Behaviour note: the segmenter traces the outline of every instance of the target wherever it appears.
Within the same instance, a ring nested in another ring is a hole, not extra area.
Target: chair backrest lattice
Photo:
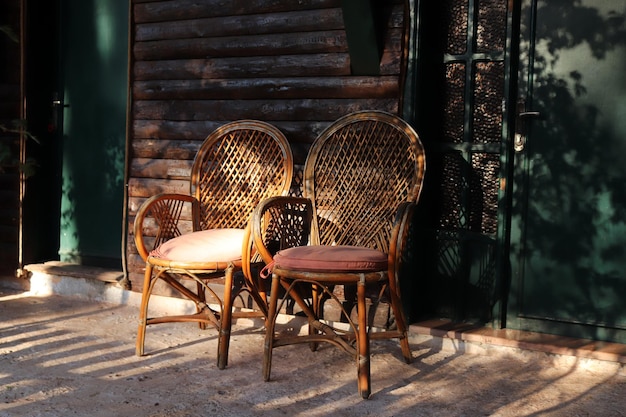
[[[315,213],[313,237],[317,236],[320,244],[333,245],[357,245],[387,251],[396,211],[402,202],[417,202],[421,189],[425,167],[423,147],[416,132],[403,120],[393,115],[377,111],[365,111],[350,114],[339,119],[321,134],[311,148],[305,166],[304,178],[305,196],[313,200]]]
[[[166,241],[175,237],[182,235],[182,233],[178,225],[184,209],[185,200],[171,201],[162,200],[160,201],[156,201],[151,208],[153,217],[156,219],[159,224],[159,228],[152,247],[157,247]]]
[[[278,251],[287,248],[306,245],[309,244],[311,216],[311,203],[306,200],[302,199],[302,201],[291,201],[280,204],[270,205],[265,209],[263,218],[258,219],[262,222],[261,230],[263,244],[272,255]]]
[[[249,120],[241,120],[223,126],[212,133],[205,141],[195,158],[191,175],[191,191],[199,203],[199,225],[201,229],[226,228],[244,228],[247,224],[250,214],[259,202],[268,197],[287,194],[293,173],[293,161],[289,145],[283,134],[275,127],[264,122]]]

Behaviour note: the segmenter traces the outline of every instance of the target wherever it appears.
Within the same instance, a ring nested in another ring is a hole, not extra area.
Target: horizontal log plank
[[[184,159],[161,159],[139,158],[133,158],[130,162],[130,175],[133,177],[156,178],[165,179],[188,179],[191,175],[191,168],[193,161]]]
[[[129,273],[128,277],[131,282],[131,290],[133,291],[142,292],[145,270],[145,261],[136,253],[128,253],[126,261],[127,261],[127,269]],[[128,245],[129,247],[132,245]]]
[[[189,194],[189,181],[185,180],[169,180],[145,178],[130,178],[128,184],[128,191],[129,195],[137,197],[145,197],[147,198],[160,193],[172,193]]]
[[[218,100],[160,101],[162,100],[136,101],[133,105],[132,110],[136,119],[161,120],[204,120],[209,117],[213,119],[223,119],[230,118],[235,119],[286,120],[334,120],[338,114],[345,114],[355,111],[369,109],[378,109],[391,112],[395,111],[397,104],[397,99],[374,99],[351,100],[341,99],[267,100],[234,100],[230,101]]]
[[[136,81],[149,80],[225,79],[248,78],[288,78],[301,76],[306,77],[339,77],[351,75],[349,54],[345,53],[323,54],[278,56],[239,57],[208,59],[176,60],[158,61],[137,61],[133,67],[133,75]],[[401,57],[395,53],[385,52],[381,60],[380,72],[382,76],[399,74],[400,70]]]
[[[141,291],[143,284],[145,269],[145,261],[136,253],[129,253],[127,257],[127,268],[129,272],[129,278],[132,284],[132,291]]]
[[[192,146],[184,141],[202,141],[213,131],[226,122],[215,119],[213,120],[191,121],[145,120],[134,120],[132,132],[134,138],[139,139],[157,139],[180,140],[182,148]]]
[[[153,61],[136,61],[133,67],[133,76],[136,81],[156,79],[164,80],[197,79],[255,78],[309,76],[343,76],[350,75],[350,59],[348,53],[327,54],[321,54],[278,56],[238,57],[225,58]]]
[[[398,76],[401,70],[402,58],[397,54],[389,52],[384,52],[381,59],[381,63],[380,67],[381,75],[394,75]]]
[[[133,0],[133,14],[136,23],[183,20],[193,18],[200,18],[267,13],[276,13],[289,11],[340,7],[340,0],[298,0],[297,2],[280,0],[263,0],[219,1],[178,0],[155,2],[144,2]]]
[[[176,47],[171,46],[169,51],[157,47],[153,52],[152,61],[137,59],[133,68],[133,75],[136,81],[155,79],[221,79],[244,78],[261,78],[307,76],[335,76],[350,75],[350,58],[346,48],[324,49],[320,43],[313,43],[314,48],[308,54],[305,47],[310,40],[304,39],[294,40],[298,45],[300,41],[303,49],[284,50],[279,47],[254,48],[254,52],[247,52],[252,56],[221,56],[210,58],[197,58],[205,53],[193,55],[183,44],[181,48],[187,52],[181,55]],[[403,32],[399,29],[394,29],[388,33],[385,47],[380,66],[381,75],[399,74],[400,69],[401,52]],[[327,38],[322,37],[321,42],[325,39],[339,39],[335,37]],[[170,59],[179,56],[186,59]],[[184,41],[170,41],[178,44]],[[237,52],[239,48],[230,48]],[[282,52],[286,55],[275,55]],[[165,41],[157,43],[169,44]],[[240,52],[247,47],[243,46]]]
[[[137,255],[132,256],[128,256],[127,261],[128,278],[131,283],[131,291],[141,293],[143,289],[143,285],[145,269],[145,262]]]
[[[337,30],[344,28],[341,8],[306,10],[267,14],[252,14],[186,20],[182,21],[170,21],[153,23],[137,24],[135,28],[135,41],[139,42],[169,39],[180,39],[203,38],[225,36],[260,35],[274,33],[284,33]]]
[[[159,228],[159,226],[153,218],[145,218],[141,228],[142,234],[146,239],[146,244],[147,248],[152,249],[154,245],[155,238]],[[178,224],[178,229],[181,234],[191,233],[193,229],[192,223],[190,219],[181,219]],[[133,224],[130,230],[134,232],[134,226]],[[133,236],[133,242],[134,240],[134,233]]]
[[[190,149],[185,153],[177,147],[179,141],[161,140],[156,141],[152,140],[141,140],[137,139],[133,141],[132,148],[133,156],[145,158],[176,159],[184,159],[193,160],[197,152]],[[294,158],[294,161],[303,163],[306,157],[307,152],[318,133],[322,131],[322,127],[316,127],[317,123],[311,131],[299,127],[298,132],[302,131],[297,141],[292,140],[290,144]]]
[[[278,34],[240,36],[165,40],[161,40],[136,43],[133,50],[135,60],[160,60],[206,58],[236,57],[247,56],[306,54],[347,52],[348,48],[345,33],[342,29],[336,31]]]
[[[182,141],[178,139],[182,136],[191,134],[199,138],[205,136],[204,122],[184,122],[153,120],[134,121],[133,128],[133,135],[135,139],[132,143],[132,155],[138,158],[193,159],[203,140],[193,141]],[[347,113],[338,113],[332,120],[318,121],[283,121],[265,120],[280,129],[289,140],[295,163],[304,163],[308,151],[315,138],[334,120]],[[393,113],[397,112],[397,102],[393,108],[379,109]],[[151,138],[141,139],[150,134],[155,135],[159,139]]]
[[[132,143],[132,154],[134,158],[176,159],[193,160],[197,152],[201,145],[202,141],[189,141],[158,139],[138,139],[136,135]]]
[[[207,136],[206,121],[201,121],[138,120],[133,122],[132,136],[140,142],[133,146],[133,157],[145,157],[149,154],[153,157],[174,158],[178,156],[189,159],[181,155],[197,151],[201,142]],[[266,119],[265,121],[278,127],[287,137],[290,142],[312,142],[311,138],[320,133],[332,121],[279,121]],[[169,147],[176,148],[181,147],[179,156],[177,149],[165,149]],[[216,125],[222,125],[228,121],[215,122]]]
[[[130,230],[134,229],[133,228],[132,222],[134,222],[134,217],[138,211],[144,203],[149,197],[130,196],[128,202],[129,212]],[[191,221],[191,206],[189,203],[185,203],[182,210],[181,215],[181,219],[187,221]],[[186,190],[188,190],[186,194],[188,195],[189,191],[189,185]]]
[[[198,137],[205,136],[204,122],[146,121],[134,121],[133,135],[135,138],[132,143],[132,155],[138,158],[193,159],[203,140],[193,141],[182,141],[178,138],[184,135],[193,134]],[[309,147],[317,136],[332,122],[330,121],[267,121],[280,129],[289,140],[295,163],[304,163]],[[155,134],[156,131],[158,139],[140,139],[145,134]]]
[[[398,76],[382,76],[376,77],[362,76],[348,77],[316,77],[219,79],[207,80],[194,79],[182,80],[158,80],[136,81],[133,85],[133,95],[136,100],[177,99],[282,99],[305,98],[362,98],[373,97],[386,98],[397,97],[399,93]]]

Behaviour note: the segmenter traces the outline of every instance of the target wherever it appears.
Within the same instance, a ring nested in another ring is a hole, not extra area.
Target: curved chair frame
[[[267,300],[256,279],[250,274],[245,274],[242,280],[234,280],[234,273],[244,267],[249,272],[251,268],[251,237],[248,226],[250,215],[257,204],[264,199],[274,196],[287,194],[293,174],[293,158],[289,144],[283,134],[275,127],[265,122],[253,120],[241,120],[223,125],[210,134],[202,144],[194,160],[191,172],[191,195],[175,194],[160,194],[147,199],[137,212],[134,225],[134,234],[137,250],[146,263],[136,347],[136,355],[144,355],[146,326],[160,323],[197,321],[203,329],[210,323],[219,331],[218,368],[222,369],[227,366],[230,331],[233,318],[248,316],[267,316]],[[196,231],[223,228],[245,229],[241,259],[206,262],[194,262],[165,259],[152,255],[151,250],[189,230]],[[148,304],[155,285],[160,280],[196,304],[196,313],[174,316],[148,317]],[[248,292],[260,311],[233,311],[234,300],[243,292]],[[220,296],[208,284],[210,279],[224,277],[224,293]],[[191,279],[196,285],[195,291],[183,284],[182,279]],[[220,306],[217,310],[209,307],[206,294]]]

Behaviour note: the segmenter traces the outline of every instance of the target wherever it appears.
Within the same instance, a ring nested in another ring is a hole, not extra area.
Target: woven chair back
[[[202,230],[218,228],[245,228],[255,206],[264,198],[279,195],[286,195],[290,185],[293,173],[293,160],[289,144],[283,134],[275,126],[260,121],[242,120],[222,126],[208,136],[195,158],[191,175],[191,191],[199,203],[199,225]]]
[[[401,203],[417,201],[422,185],[425,167],[423,146],[416,133],[405,121],[391,114],[375,111],[366,111],[351,114],[337,120],[320,135],[309,152],[304,173],[305,196],[312,199],[317,216],[313,220],[313,239],[318,238],[321,245],[353,245],[373,248],[387,252],[396,211]]]

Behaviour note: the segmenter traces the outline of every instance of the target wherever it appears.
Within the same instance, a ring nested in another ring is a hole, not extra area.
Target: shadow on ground
[[[33,297],[29,293],[0,292],[0,416],[250,416],[255,415],[278,416],[570,416],[578,415],[626,416],[626,369],[618,364],[609,365],[590,360],[557,361],[549,355],[518,351],[479,355],[446,349],[435,339],[425,337],[412,339],[414,362],[406,365],[395,342],[375,342],[372,347],[372,397],[365,402],[356,392],[356,365],[345,353],[331,346],[324,346],[312,353],[306,345],[281,347],[274,352],[271,382],[262,382],[261,367],[263,330],[259,325],[234,327],[228,368],[220,372],[216,367],[217,336],[213,329],[202,331],[194,324],[166,324],[148,327],[146,347],[147,357],[134,356],[137,313],[134,307],[90,302],[62,296]]]

